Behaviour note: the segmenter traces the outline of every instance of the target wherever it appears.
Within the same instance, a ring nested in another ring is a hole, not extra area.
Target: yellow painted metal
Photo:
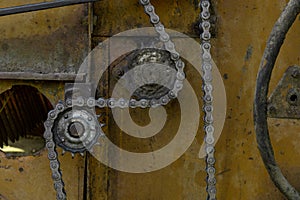
[[[256,146],[252,115],[252,104],[256,78],[259,64],[268,36],[274,23],[287,2],[286,0],[228,0],[217,1],[213,0],[213,7],[217,17],[216,38],[212,39],[213,47],[213,57],[223,77],[227,95],[227,114],[224,129],[216,147],[216,158],[218,199],[227,200],[237,199],[248,200],[270,200],[285,199],[272,183],[264,167]],[[205,199],[205,161],[197,157],[203,139],[202,122],[196,137],[192,145],[183,156],[171,165],[158,171],[142,174],[133,174],[116,171],[105,166],[92,157],[88,156],[88,183],[87,196],[89,200],[114,200],[143,199],[158,200]],[[0,155],[0,194],[0,198],[12,200],[27,199],[55,199],[51,177],[46,152],[42,151],[39,156],[14,159],[7,159]],[[92,41],[96,45],[108,37],[125,30],[140,27],[151,26],[148,17],[144,14],[143,9],[135,0],[103,0],[95,5],[95,26]],[[300,171],[300,161],[297,156],[300,152],[298,147],[300,123],[296,120],[269,119],[269,125],[276,158],[284,173],[293,185],[300,190],[300,182],[298,178]],[[114,122],[108,109],[107,127],[103,129],[113,141],[122,148],[134,151],[147,151],[160,148],[171,140],[177,127],[179,104],[175,101],[166,107],[172,117],[167,120],[166,129],[156,136],[150,139],[141,140],[132,138],[120,131]],[[195,26],[198,19],[199,10],[191,0],[169,0],[163,1],[153,0],[152,3],[157,7],[157,11],[166,27],[185,33],[192,37],[197,37]],[[300,21],[297,20],[291,30],[278,58],[271,82],[270,91],[272,91],[283,74],[287,66],[295,64],[300,65],[299,47]],[[84,159],[77,157],[72,160],[70,155],[61,158],[62,168],[69,199],[83,199]],[[14,84],[29,84],[36,87],[54,104],[63,97],[63,83],[14,81],[0,81],[0,91],[2,92],[10,88]],[[40,14],[34,14],[40,16],[41,24],[33,27],[23,27],[21,23],[17,24],[24,35],[29,37],[36,34],[47,35],[73,18],[59,18],[63,21],[51,22],[51,31],[45,22],[46,18]],[[189,64],[186,70],[188,79],[197,92],[200,103],[202,94],[200,90],[201,78]],[[146,124],[150,121],[147,112],[140,109],[132,110],[133,119],[139,124]],[[8,22],[0,21],[1,26],[9,27],[5,33],[1,33],[2,37],[12,38],[20,35],[14,35],[13,26],[9,21],[10,17],[5,17]],[[26,3],[24,1],[9,1],[0,5],[7,6]],[[47,14],[63,16],[67,12],[42,11]],[[76,6],[70,8],[67,13],[71,13]],[[18,15],[20,21],[23,15]]]
[[[30,13],[24,13],[8,16],[2,16],[0,19],[0,53],[1,59],[0,65],[1,67],[0,71],[11,72],[29,72],[46,74],[47,73],[71,73],[75,74],[80,65],[87,54],[89,49],[88,34],[88,8],[87,4],[83,4],[32,12]],[[0,7],[5,7],[42,2],[37,0],[15,1],[0,1]]]
[[[256,145],[252,113],[253,97],[259,63],[269,34],[277,18],[287,2],[286,0],[267,0],[263,1],[255,0],[227,0],[225,1],[212,1],[214,10],[218,19],[217,23],[216,38],[212,39],[213,49],[213,58],[223,76],[227,94],[227,113],[225,125],[221,136],[216,146],[216,158],[218,199],[266,200],[285,199],[272,183],[264,167]],[[205,165],[204,160],[197,157],[203,135],[202,127],[200,127],[194,142],[185,154],[173,164],[159,171],[142,174],[133,174],[121,172],[108,168],[98,162],[93,158],[89,158],[89,200],[95,200],[160,199],[205,199]],[[95,5],[95,13],[98,17],[93,39],[95,46],[100,41],[119,32],[138,27],[150,26],[149,20],[143,12],[143,8],[135,1],[105,0]],[[300,123],[296,120],[288,120],[270,119],[269,123],[271,136],[277,160],[284,173],[293,185],[300,190],[300,183],[297,178],[300,172],[299,147],[299,137]],[[162,1],[154,0],[152,2],[166,27],[188,34],[192,37],[196,37],[193,27],[198,18],[199,10],[192,1],[186,0],[179,1],[173,0]],[[173,130],[177,127],[169,127],[161,134],[149,140],[134,140],[120,131],[109,114],[107,133],[115,143],[125,149],[145,151],[151,146],[157,148],[168,142]],[[299,65],[300,59],[299,53],[300,43],[299,36],[300,28],[298,19],[289,34],[278,58],[272,79],[270,91],[272,91],[288,66],[295,64]],[[195,89],[200,89],[201,79],[194,75],[192,67],[187,66],[187,79],[192,82]],[[133,118],[139,123],[144,124],[149,120],[147,114],[140,110],[132,111]],[[178,122],[176,102],[168,106],[173,117],[166,123],[174,123]]]
[[[82,55],[73,60],[80,62],[87,52],[88,41],[83,38],[87,38],[87,31],[79,35],[70,34],[80,27],[87,30],[87,19],[84,14],[87,5],[78,5],[23,14],[0,17],[0,54],[5,56],[8,51],[15,55],[15,59],[8,60],[8,57],[0,57],[1,68],[0,71],[16,71],[20,70],[19,65],[25,71],[30,71],[38,73],[59,72],[59,69],[49,67],[47,71],[43,72],[43,67],[52,62],[54,66],[60,63],[70,69],[75,66],[67,66],[70,60],[70,56]],[[56,199],[46,150],[44,149],[36,156],[21,157],[13,159],[9,159],[5,157],[4,153],[0,152],[0,200],[43,200]],[[84,158],[77,156],[72,159],[70,154],[63,156],[59,156],[61,161],[63,175],[66,185],[66,189],[69,199],[83,199],[84,177]],[[14,85],[30,85],[36,88],[49,99],[53,106],[60,100],[64,98],[64,83],[52,81],[32,81],[10,80],[0,80],[0,93],[9,89]],[[6,7],[41,2],[38,0],[16,0],[12,1],[0,1],[0,7]],[[56,44],[70,44],[62,47]],[[75,50],[71,44],[77,44]],[[28,41],[33,41],[30,46]],[[27,58],[37,58],[36,60]],[[34,55],[38,52],[39,56]],[[24,60],[24,66],[21,65]],[[62,153],[59,149],[59,155]],[[16,46],[16,49],[11,48]]]
[[[53,182],[51,177],[51,173],[47,156],[47,152],[44,148],[35,156],[30,156],[15,158],[6,158],[4,153],[0,152],[0,199],[7,200],[41,200],[56,199],[53,187]],[[66,186],[66,190],[68,194],[68,199],[83,199],[84,175],[84,159],[78,155],[73,159],[69,153],[64,156],[60,156],[62,152],[59,148],[59,157],[61,162],[63,175]],[[46,82],[38,82],[18,81],[2,81],[0,85],[0,91],[1,93],[9,89],[13,85],[30,85],[36,88],[47,97],[52,104],[55,105],[59,99],[63,99],[64,89],[64,83]]]
[[[47,153],[44,149],[40,154],[40,155],[32,157],[33,156],[22,157],[14,159],[7,159],[1,152],[0,159],[0,183],[1,187],[0,194],[0,199],[6,200],[31,200],[29,199],[38,200],[49,200],[56,199],[53,187],[53,182],[51,178],[51,173],[47,159]],[[66,185],[66,189],[68,193],[68,198],[76,200],[84,198],[82,192],[83,190],[83,166],[84,160],[79,156],[72,160],[71,155],[66,155],[60,159],[62,164],[63,174]],[[59,151],[60,155],[61,151]]]

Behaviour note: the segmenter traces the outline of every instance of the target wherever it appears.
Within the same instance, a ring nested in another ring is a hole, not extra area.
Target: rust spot
[[[251,59],[253,52],[253,46],[249,45],[247,49],[246,54],[244,59],[245,61],[249,61]]]
[[[228,74],[226,72],[223,76],[223,77],[226,81],[228,78]]]
[[[8,139],[12,142],[18,141],[20,137],[24,137],[28,135],[37,136],[42,136],[44,131],[43,122],[47,117],[47,112],[53,108],[51,104],[46,97],[41,94],[36,88],[30,86],[20,85],[14,85],[11,89],[6,91],[0,95],[0,147],[3,147],[3,144],[8,145]]]

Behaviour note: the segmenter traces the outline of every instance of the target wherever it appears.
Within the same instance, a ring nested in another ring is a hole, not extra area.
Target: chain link
[[[200,4],[202,12],[200,13],[201,23],[199,28],[203,30],[202,34],[200,35],[202,51],[202,59],[203,81],[203,88],[204,94],[203,101],[204,103],[203,108],[205,116],[204,117],[204,122],[205,140],[207,157],[206,158],[207,185],[208,200],[216,200],[216,182],[215,173],[216,171],[214,166],[215,162],[214,152],[215,152],[214,144],[215,140],[214,141],[213,112],[213,97],[212,93],[213,89],[212,80],[213,80],[212,75],[212,60],[210,51],[211,49],[211,45],[210,41],[211,37],[210,29],[211,25],[209,19],[210,21],[210,4],[209,0],[201,0]]]
[[[173,62],[174,60],[176,71],[176,78],[174,82],[173,88],[170,90],[168,94],[163,96],[158,99],[142,99],[138,100],[134,99],[129,99],[131,100],[121,98],[119,99],[112,98],[108,99],[101,98],[96,101],[100,107],[108,107],[112,108],[117,107],[123,108],[128,107],[135,108],[139,107],[141,108],[152,107],[156,107],[160,105],[166,105],[171,99],[175,99],[177,97],[178,93],[183,87],[183,82],[185,79],[185,75],[184,71],[185,63],[181,60],[180,55],[175,49],[175,45],[170,39],[170,35],[165,31],[165,27],[160,21],[159,16],[155,12],[155,7],[151,4],[150,0],[139,0],[141,5],[143,6],[146,14],[150,16],[150,21],[154,27],[159,36],[159,40],[163,43],[164,49],[170,53],[170,57]]]
[[[58,154],[56,150],[56,144],[55,144],[52,130],[54,125],[54,122],[57,118],[59,114],[65,110],[65,105],[61,102],[60,102],[56,105],[55,109],[49,112],[48,117],[44,124],[45,128],[44,136],[46,143],[46,148],[48,151],[48,158],[50,161],[50,167],[52,174],[52,178],[54,181],[54,188],[56,192],[56,199],[59,200],[66,200],[66,194],[64,188],[64,183],[62,179],[62,174],[60,168],[60,164],[58,158]]]
[[[167,95],[163,96],[159,99],[143,99],[139,100],[131,99],[130,100],[121,98],[117,99],[112,98],[108,99],[100,98],[96,100],[93,98],[89,98],[86,102],[84,98],[80,97],[75,100],[69,99],[64,103],[60,101],[55,108],[55,109],[49,112],[48,117],[44,124],[45,128],[44,136],[46,143],[46,148],[48,151],[48,158],[50,161],[50,167],[52,174],[52,178],[54,182],[54,188],[56,192],[56,200],[66,200],[67,196],[64,187],[64,183],[62,178],[62,174],[60,168],[60,164],[58,158],[58,154],[56,150],[56,145],[54,141],[54,136],[53,129],[55,120],[57,120],[58,116],[68,108],[75,106],[80,107],[87,106],[92,108],[96,106],[100,108],[106,107],[113,108],[118,107],[122,108],[129,107],[134,108],[138,107],[142,108],[151,107],[156,107],[160,105],[165,105],[172,99],[176,98],[179,92],[183,86],[183,82],[185,78],[184,70],[185,64],[180,58],[179,53],[175,49],[174,43],[170,40],[170,36],[166,32],[163,24],[160,22],[159,17],[155,12],[154,6],[150,2],[149,0],[140,0],[140,3],[144,6],[145,12],[150,16],[150,20],[159,36],[160,41],[163,42],[165,50],[167,50],[170,54],[171,59],[174,61],[177,72],[176,77],[174,84],[173,89],[171,89]]]
[[[155,12],[155,8],[150,2],[150,0],[140,0],[140,2],[144,7],[145,13],[149,15],[150,20],[159,36],[160,41],[164,43],[164,47],[170,54],[172,59],[175,63],[177,74],[173,89],[170,90],[169,94],[164,96],[159,99],[143,99],[139,100],[131,99],[130,100],[121,98],[117,99],[112,98],[108,99],[100,98],[96,100],[92,98],[85,100],[82,96],[74,100],[69,99],[65,102],[59,102],[55,108],[55,109],[49,112],[47,121],[44,122],[45,130],[44,137],[46,141],[46,148],[48,151],[48,158],[50,161],[50,168],[52,172],[52,178],[54,181],[54,187],[56,191],[56,196],[57,200],[66,200],[66,194],[64,188],[64,184],[61,171],[55,144],[53,130],[54,122],[61,113],[73,106],[82,107],[86,106],[91,108],[96,107],[102,108],[106,107],[113,108],[118,107],[123,108],[129,107],[134,108],[138,107],[142,108],[151,107],[155,107],[161,105],[165,105],[172,99],[177,98],[178,92],[182,89],[185,76],[184,71],[185,64],[180,58],[179,54],[175,49],[174,43],[170,40],[170,36],[166,32],[164,26],[160,21],[159,17]],[[211,36],[210,31],[210,14],[209,10],[210,4],[209,0],[203,0],[200,2],[202,10],[201,15],[202,23],[199,25],[203,32],[200,37],[202,42],[202,58],[203,62],[202,66],[203,72],[203,87],[204,95],[203,99],[204,103],[203,109],[205,114],[204,118],[205,124],[205,139],[207,158],[206,157],[207,169],[207,184],[208,200],[216,200],[216,186],[215,170],[214,166],[215,162],[214,153],[214,139],[213,114],[212,116],[213,108],[212,104],[213,100],[212,91],[213,91],[212,80],[212,61],[210,51],[211,47],[210,40]]]

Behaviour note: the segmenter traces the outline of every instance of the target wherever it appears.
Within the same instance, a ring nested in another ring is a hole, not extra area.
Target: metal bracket
[[[298,66],[290,66],[286,71],[275,89],[272,93],[269,99],[268,104],[268,117],[275,118],[283,118],[296,119],[300,119],[300,67]]]

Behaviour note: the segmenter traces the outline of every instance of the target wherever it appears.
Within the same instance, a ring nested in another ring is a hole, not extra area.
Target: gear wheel
[[[87,109],[73,107],[75,108],[68,108],[58,115],[58,116],[55,120],[54,125],[52,130],[54,135],[54,139],[55,143],[66,151],[74,153],[82,153],[92,148],[92,147],[97,141],[100,135],[103,133],[95,116],[95,115],[91,114]]]

